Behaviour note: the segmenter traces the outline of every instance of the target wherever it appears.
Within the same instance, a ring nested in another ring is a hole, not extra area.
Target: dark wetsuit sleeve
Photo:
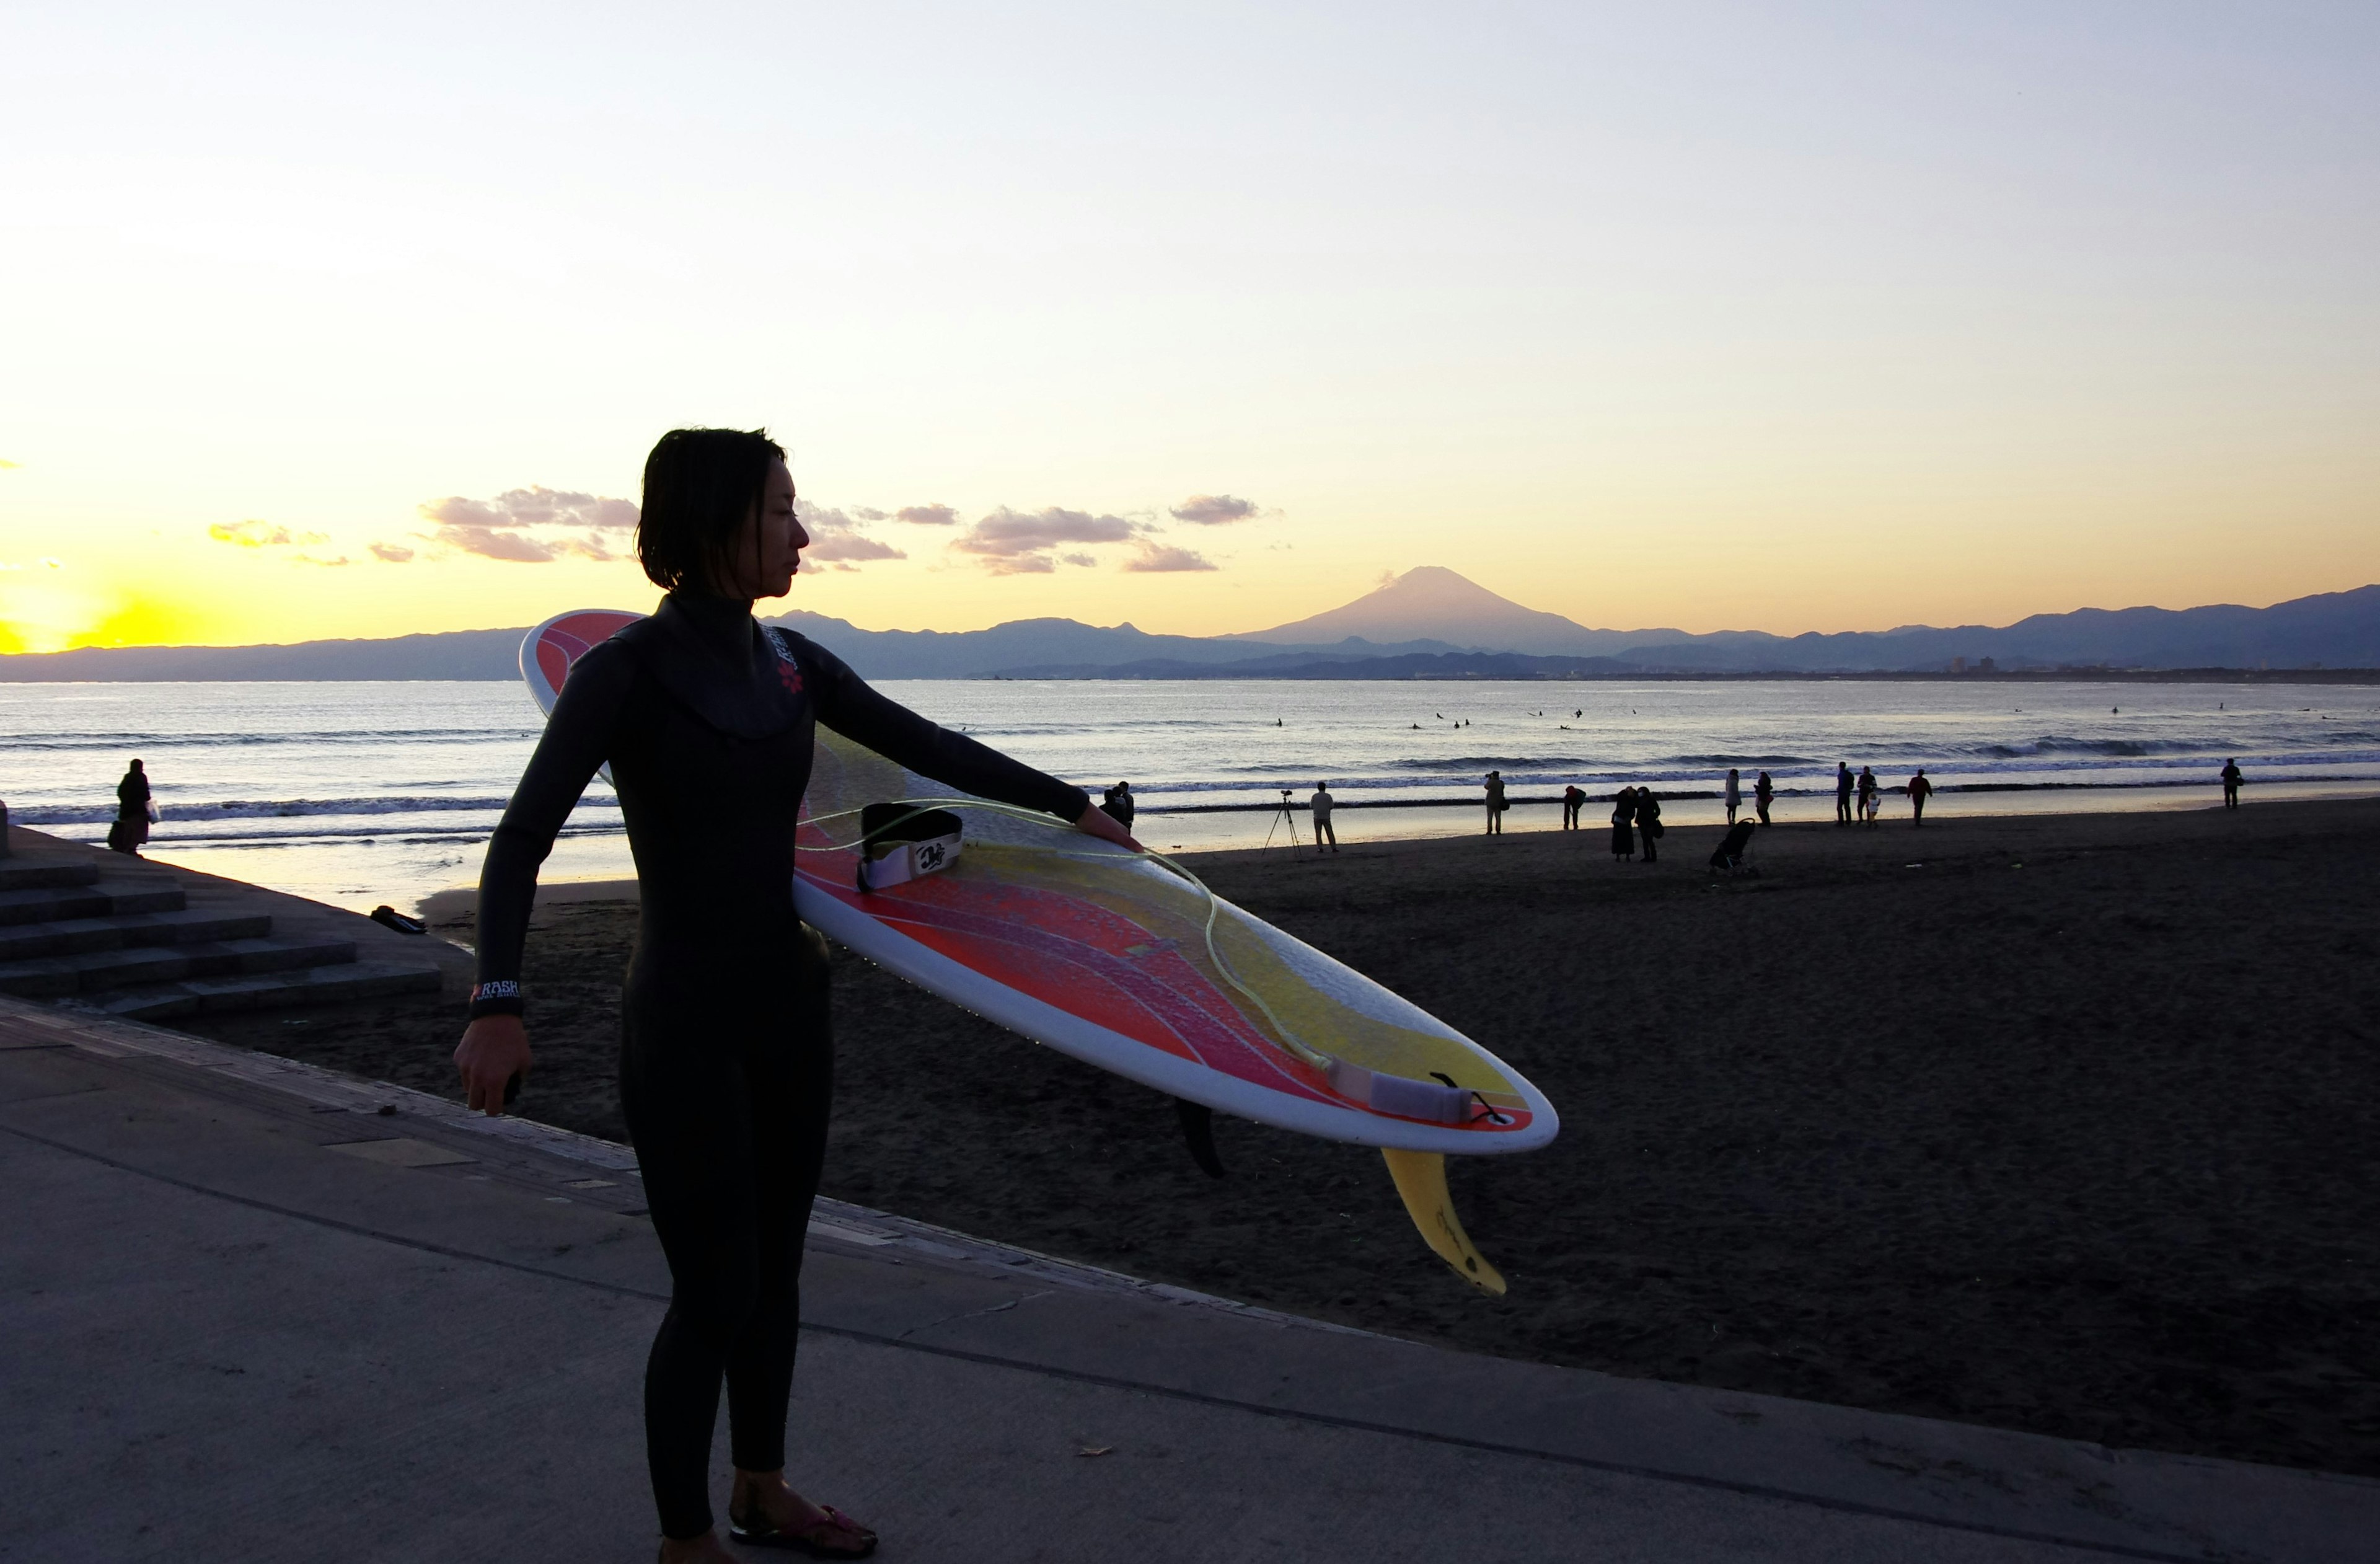
[[[919,774],[980,797],[1049,813],[1072,825],[1091,806],[1088,795],[1081,789],[1027,767],[974,740],[944,729],[873,690],[840,660],[814,643],[799,643],[819,720],[828,727]]]
[[[542,735],[491,841],[483,866],[479,893],[477,977],[468,1014],[522,1013],[518,979],[527,926],[533,903],[538,869],[596,770],[609,758],[619,716],[638,668],[632,656],[617,647],[598,647],[573,667]]]

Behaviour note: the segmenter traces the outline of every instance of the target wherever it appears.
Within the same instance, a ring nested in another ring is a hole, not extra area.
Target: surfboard
[[[820,727],[798,829],[792,893],[803,921],[898,976],[1026,1037],[1203,1108],[1309,1134],[1381,1148],[1415,1226],[1458,1273],[1494,1292],[1503,1282],[1463,1233],[1445,1193],[1443,1156],[1519,1153],[1547,1145],[1559,1131],[1558,1113],[1536,1087],[1486,1049],[1378,983],[1212,893],[1184,866],[1093,839],[1050,818],[966,797]],[[640,615],[614,611],[573,611],[539,624],[522,643],[521,672],[541,709],[550,712],[576,659]],[[891,875],[862,840],[862,810],[887,805],[951,812],[964,822],[960,840],[922,845]]]

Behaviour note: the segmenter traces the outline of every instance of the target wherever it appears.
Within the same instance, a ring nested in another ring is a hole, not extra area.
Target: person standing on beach
[[[1491,770],[1486,776],[1487,834],[1502,834],[1502,816],[1508,806],[1504,784],[1500,771]]]
[[[805,1234],[825,1154],[833,1069],[826,945],[795,913],[790,866],[819,723],[945,786],[1065,820],[1087,834],[1138,852],[1131,834],[1077,789],[931,722],[876,693],[835,656],[797,634],[756,624],[752,600],[788,593],[807,543],[783,449],[760,430],[681,430],[665,434],[647,459],[635,552],[648,576],[667,593],[655,612],[588,651],[574,667],[489,846],[480,885],[477,981],[455,1059],[469,1109],[496,1115],[531,1065],[519,976],[539,867],[598,768],[609,765],[638,870],[639,925],[622,995],[621,1106],[674,1290],[644,1372],[644,1426],[665,1564],[734,1559],[714,1531],[709,1487],[713,1426],[724,1381],[735,1470],[727,1514],[738,1540],[831,1558],[866,1558],[877,1547],[873,1531],[788,1487],[783,1472]]]
[[[1741,788],[1740,769],[1730,768],[1727,774],[1724,790],[1724,802],[1727,823],[1730,827],[1735,824],[1741,803]]]
[[[1635,789],[1624,786],[1615,796],[1613,811],[1609,818],[1612,828],[1611,852],[1615,861],[1633,860],[1635,851],[1633,825],[1637,800]]]
[[[1924,810],[1933,788],[1922,767],[1911,780],[1906,790],[1912,804],[1914,818],[1913,826],[1922,828]]]
[[[1661,821],[1659,801],[1651,787],[1638,789],[1635,812],[1643,851],[1643,861],[1648,864],[1658,861],[1658,839],[1666,832]]]
[[[1772,823],[1770,818],[1770,807],[1775,790],[1771,776],[1764,770],[1758,773],[1755,786],[1754,794],[1755,810],[1760,823],[1765,826]]]
[[[1573,783],[1566,786],[1562,800],[1563,804],[1562,829],[1568,830],[1579,829],[1581,813],[1587,795]]]
[[[1852,823],[1852,804],[1853,780],[1846,762],[1840,762],[1836,781],[1836,824],[1846,825]]]
[[[2236,809],[2239,806],[2239,791],[2244,777],[2236,764],[2236,758],[2228,758],[2220,775],[2224,795],[2224,806],[2228,809]]]
[[[1328,790],[1328,782],[1318,782],[1310,800],[1314,835],[1318,855],[1323,852],[1326,840],[1330,853],[1336,854],[1339,850],[1331,816],[1336,802]]]
[[[108,832],[107,844],[111,851],[138,857],[140,849],[150,838],[152,792],[141,760],[134,758],[117,786],[118,812]]]
[[[1864,765],[1859,775],[1857,785],[1860,819],[1872,826],[1881,813],[1877,781],[1869,766]]]
[[[1127,831],[1132,828],[1135,812],[1135,802],[1128,782],[1121,781],[1105,794],[1100,807]]]

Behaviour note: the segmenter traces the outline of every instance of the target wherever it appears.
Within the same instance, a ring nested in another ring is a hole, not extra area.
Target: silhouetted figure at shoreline
[[[1579,829],[1581,811],[1587,795],[1573,783],[1566,786],[1562,798],[1562,830],[1569,830]]]
[[[1135,812],[1135,802],[1128,782],[1120,781],[1115,786],[1104,793],[1100,806],[1101,809],[1127,830],[1132,826]]]
[[[1612,830],[1611,851],[1615,861],[1633,858],[1635,850],[1633,825],[1636,807],[1636,793],[1633,787],[1624,787],[1615,795],[1613,811],[1610,817]]]
[[[1330,854],[1340,852],[1331,818],[1336,801],[1329,792],[1326,781],[1318,782],[1310,799],[1314,838],[1318,856],[1324,852],[1326,841]]]
[[[1912,807],[1914,827],[1922,827],[1925,805],[1934,788],[1921,768],[1908,783],[1907,790]]]
[[[2224,806],[2228,809],[2236,809],[2239,806],[2239,791],[2244,778],[2236,763],[2236,758],[2228,758],[2220,775],[2224,795]]]
[[[1761,825],[1770,825],[1770,807],[1775,793],[1774,785],[1769,774],[1765,770],[1759,772],[1755,787],[1754,794],[1755,810]]]
[[[1730,768],[1727,774],[1724,790],[1724,802],[1727,822],[1731,827],[1735,824],[1741,805],[1741,786],[1740,769]]]
[[[1879,784],[1870,767],[1864,765],[1858,778],[1857,785],[1860,819],[1865,824],[1873,826],[1880,816]]]
[[[1502,817],[1508,806],[1504,785],[1500,770],[1491,770],[1487,774],[1486,782],[1487,834],[1503,834]]]
[[[1659,801],[1651,788],[1645,787],[1638,791],[1635,812],[1643,853],[1643,861],[1649,864],[1658,861],[1658,839],[1666,832],[1661,821]]]
[[[1840,762],[1836,781],[1836,824],[1848,825],[1852,823],[1852,804],[1853,780],[1846,762]]]
[[[108,833],[107,845],[113,851],[135,857],[150,837],[152,792],[141,760],[133,758],[116,789],[119,805],[117,816]]]

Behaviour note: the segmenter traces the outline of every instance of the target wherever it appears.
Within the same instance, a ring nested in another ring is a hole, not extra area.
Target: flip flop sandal
[[[790,1549],[821,1559],[855,1559],[871,1557],[878,1546],[877,1534],[831,1506],[818,1506],[823,1520],[797,1532],[779,1528],[757,1509],[741,1519],[730,1512],[730,1533],[735,1541],[752,1546]]]

